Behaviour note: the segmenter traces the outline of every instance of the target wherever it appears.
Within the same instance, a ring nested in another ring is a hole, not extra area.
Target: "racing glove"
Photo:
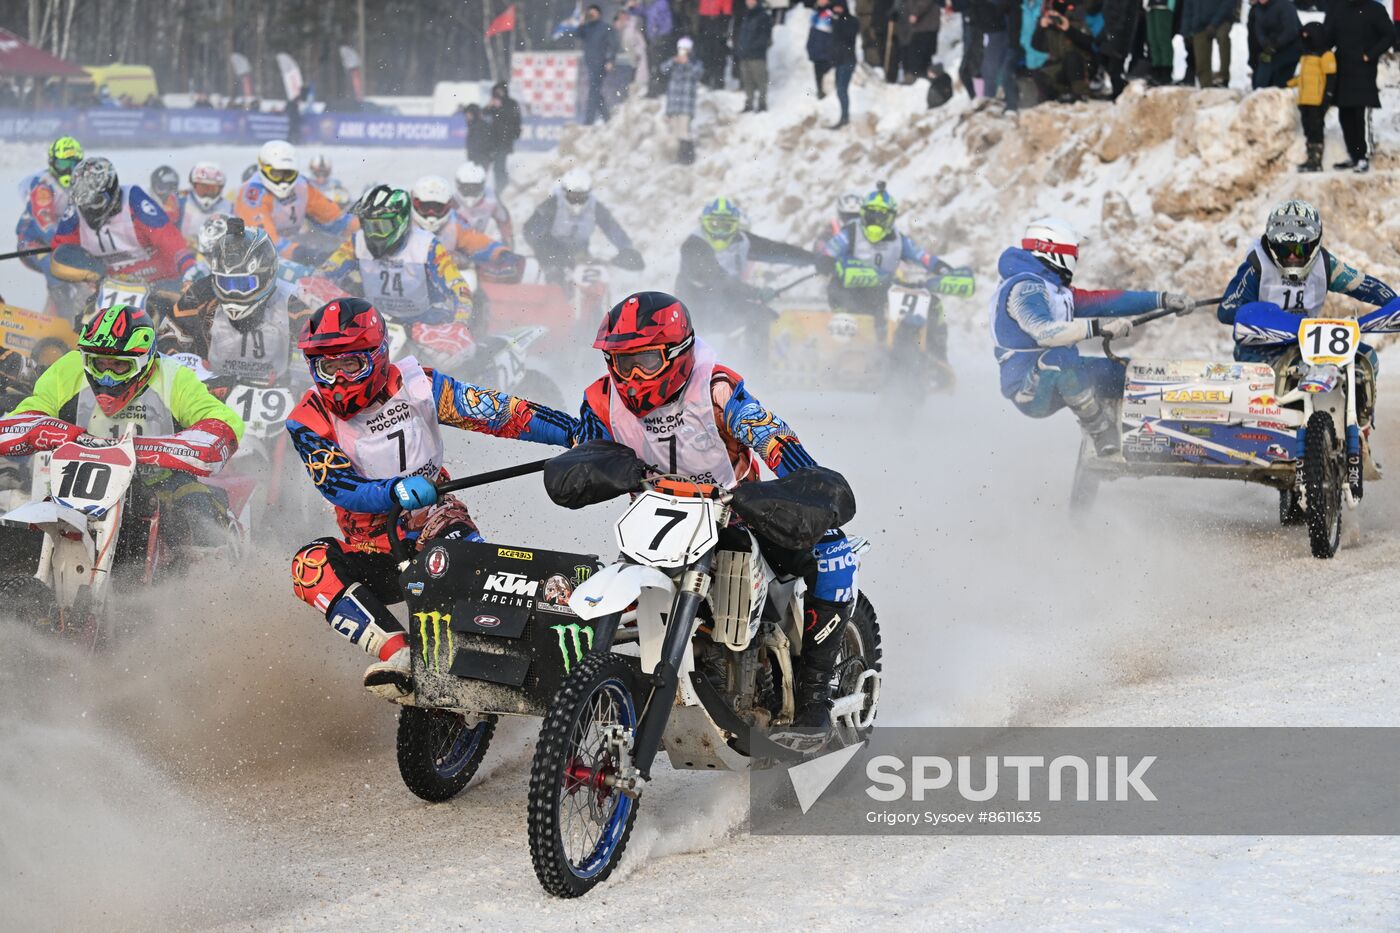
[[[823,253],[813,253],[812,264],[819,275],[828,276],[835,274],[837,267],[837,263],[834,258]]]
[[[1178,316],[1187,314],[1194,310],[1194,302],[1188,295],[1177,293],[1162,293],[1161,300],[1161,307],[1165,310],[1174,311]]]
[[[1094,336],[1102,336],[1114,339],[1124,339],[1130,335],[1133,327],[1132,321],[1127,318],[1112,318],[1108,319],[1100,319],[1092,321],[1092,332]]]
[[[437,501],[438,495],[436,487],[424,477],[418,476],[408,476],[397,481],[391,486],[391,491],[401,507],[406,510],[414,510],[432,505]]]
[[[858,260],[843,260],[836,263],[841,286],[845,288],[869,288],[878,287],[881,283],[879,273],[875,268]]]
[[[66,442],[82,437],[85,433],[80,427],[39,412],[23,412],[0,420],[0,456],[23,456],[56,449]]]

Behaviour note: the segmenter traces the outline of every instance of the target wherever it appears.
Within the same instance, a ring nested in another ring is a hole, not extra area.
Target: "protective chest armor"
[[[176,424],[166,400],[172,394],[174,378],[180,366],[161,355],[155,364],[157,371],[144,391],[120,412],[113,416],[106,415],[97,404],[95,395],[90,386],[84,385],[77,398],[77,424],[84,427],[88,433],[102,437],[119,437],[129,425],[134,425],[136,434],[144,436],[163,436],[175,433]]]
[[[122,207],[96,231],[79,214],[78,221],[80,244],[85,251],[96,257],[115,257],[108,263],[114,273],[121,274],[123,266],[144,261],[149,255],[149,249],[141,244],[138,238],[131,212],[128,186],[121,186]]]
[[[1328,290],[1326,259],[1320,254],[1301,287],[1285,283],[1280,272],[1264,250],[1260,242],[1256,241],[1252,249],[1260,270],[1260,280],[1258,300],[1274,303],[1286,311],[1303,315],[1315,315],[1323,309]]]
[[[556,209],[550,235],[556,240],[582,247],[586,246],[596,226],[596,214],[597,204],[596,197],[591,194],[586,204],[574,215],[562,191],[555,191]]]
[[[436,403],[432,390],[432,381],[411,356],[395,364],[402,377],[400,389],[383,404],[361,412],[345,420],[335,420],[335,439],[350,459],[356,473],[372,479],[384,479],[407,475],[417,475],[436,480],[443,464],[443,448]]]
[[[853,224],[851,231],[853,247],[853,258],[869,264],[877,269],[882,278],[892,276],[900,263],[903,251],[901,234],[893,233],[878,243],[871,243],[857,224]]]
[[[258,386],[287,386],[290,363],[291,338],[287,307],[287,294],[292,285],[279,281],[263,312],[261,324],[246,331],[239,331],[225,314],[216,311],[209,335],[208,361],[210,369],[218,375],[232,376],[240,383]]]
[[[363,232],[356,233],[354,241],[355,252],[362,278],[364,296],[386,317],[400,322],[420,316],[427,311],[430,303],[427,268],[435,236],[422,228],[412,227],[401,248],[395,254],[376,259],[368,250]]]
[[[711,386],[716,356],[709,346],[697,339],[695,345],[695,367],[684,392],[675,400],[641,417],[636,416],[626,408],[614,385],[610,384],[610,429],[614,439],[635,451],[646,462],[668,473],[674,473],[695,482],[718,484],[727,488],[733,487],[737,482],[733,464],[716,422]]]

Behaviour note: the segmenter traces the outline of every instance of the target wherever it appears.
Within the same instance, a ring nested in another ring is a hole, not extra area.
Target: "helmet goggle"
[[[296,180],[298,176],[298,172],[295,168],[287,169],[276,169],[264,165],[261,169],[262,173],[270,182],[280,185],[290,184]]]
[[[1277,262],[1286,267],[1301,267],[1306,265],[1313,251],[1312,244],[1299,241],[1271,241],[1270,246],[1272,254]]]
[[[213,201],[222,195],[222,189],[220,185],[211,183],[192,183],[191,190],[197,198],[205,199],[209,201]]]
[[[318,383],[326,385],[334,384],[337,380],[347,382],[358,382],[368,377],[373,367],[372,354],[368,351],[354,351],[346,353],[313,357],[310,362],[311,374]]]
[[[107,354],[89,353],[85,352],[83,356],[85,371],[92,380],[103,387],[112,387],[128,380],[137,373],[138,361],[135,357]]]
[[[674,360],[691,347],[694,337],[690,337],[680,343],[669,347],[662,345],[645,347],[621,351],[605,352],[610,371],[618,380],[653,379],[664,373]]]
[[[114,202],[114,192],[108,189],[88,190],[80,198],[75,191],[74,199],[80,209],[86,214],[92,216],[105,216],[111,209]]]
[[[861,219],[863,224],[868,227],[877,227],[885,231],[893,226],[894,218],[894,212],[886,207],[875,205],[869,205],[862,208],[861,213]]]
[[[575,190],[569,189],[565,189],[564,195],[567,202],[572,205],[579,206],[586,204],[590,198],[591,192],[586,189]]]
[[[457,191],[465,198],[477,198],[484,194],[485,186],[485,182],[471,183],[463,183],[459,182],[457,185]]]
[[[704,232],[709,236],[720,239],[726,239],[732,237],[739,231],[741,224],[739,216],[731,214],[722,214],[716,213],[702,217],[701,226]]]
[[[378,239],[388,239],[394,237],[398,232],[403,222],[401,218],[395,215],[383,216],[385,215],[360,217],[362,229],[367,237]]]
[[[73,170],[80,161],[81,157],[54,158],[51,163],[51,167],[57,179],[62,187],[68,187],[71,183]]]
[[[420,216],[431,219],[445,218],[452,208],[450,202],[436,202],[413,199],[413,208]]]
[[[261,284],[258,276],[250,274],[232,274],[214,273],[215,290],[222,296],[239,297],[254,297],[260,290]]]

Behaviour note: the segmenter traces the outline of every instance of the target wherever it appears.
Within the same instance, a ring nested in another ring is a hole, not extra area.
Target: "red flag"
[[[505,11],[495,18],[486,30],[485,37],[488,39],[502,33],[511,32],[515,29],[516,21],[516,7],[512,3]]]

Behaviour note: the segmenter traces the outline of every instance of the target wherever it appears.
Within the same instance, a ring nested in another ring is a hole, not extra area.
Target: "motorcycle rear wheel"
[[[605,731],[612,727],[635,730],[638,714],[633,692],[633,666],[627,659],[609,652],[595,652],[587,656],[563,681],[543,722],[532,763],[528,802],[528,836],[533,866],[544,891],[562,899],[582,896],[608,877],[621,860],[636,818],[638,801],[622,793],[610,780],[620,776],[620,769],[609,748]]]
[[[837,684],[835,693],[838,697],[852,693],[865,670],[881,671],[883,653],[879,626],[876,614],[870,602],[862,592],[858,597],[852,616],[843,636],[843,645],[837,661]],[[864,740],[873,729],[873,718],[871,725],[863,729],[850,725],[843,721],[835,724],[838,737],[842,745],[848,746]],[[875,692],[868,679],[863,689],[867,696],[862,712],[862,718],[876,701]]]

